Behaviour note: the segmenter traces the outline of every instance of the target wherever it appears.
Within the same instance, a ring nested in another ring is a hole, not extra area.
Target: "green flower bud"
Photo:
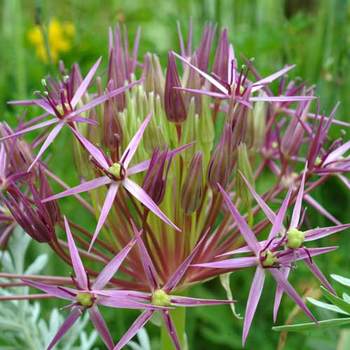
[[[77,303],[82,306],[86,308],[89,308],[93,306],[94,302],[94,298],[93,294],[86,292],[82,292],[77,294],[76,299]]]
[[[305,233],[295,228],[292,228],[287,231],[287,247],[291,249],[296,249],[300,248],[303,244],[305,239]]]
[[[272,267],[276,264],[278,260],[274,253],[269,250],[263,251],[265,252],[260,253],[260,261],[262,266],[266,268],[271,267]]]
[[[153,305],[158,306],[164,306],[162,307],[170,306],[171,304],[171,298],[165,291],[161,289],[158,289],[153,293],[151,301]]]
[[[119,163],[117,162],[110,166],[108,170],[108,171],[112,176],[118,180],[121,180],[125,178],[125,170],[123,166]]]

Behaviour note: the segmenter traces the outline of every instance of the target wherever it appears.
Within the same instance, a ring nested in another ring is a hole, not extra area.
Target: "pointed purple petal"
[[[273,322],[275,323],[277,319],[278,312],[283,295],[284,291],[282,287],[278,284],[276,286],[275,298],[274,301],[273,318]],[[285,280],[288,280],[288,277],[291,269],[288,267],[281,267],[280,270]]]
[[[123,154],[120,161],[127,170],[129,164],[133,157],[142,139],[142,137],[146,128],[150,121],[152,116],[151,112],[142,123],[137,131],[131,140],[123,153]]]
[[[4,144],[2,143],[0,146],[0,178],[5,178],[6,174],[6,163],[7,157]]]
[[[336,294],[336,292],[327,279],[322,272],[315,263],[310,261],[310,259],[305,259],[304,261],[310,270],[314,275],[321,283],[324,287],[328,289],[331,293]]]
[[[294,300],[294,301],[304,312],[310,319],[317,323],[317,321],[308,308],[305,304],[301,297],[298,294],[292,286],[285,278],[281,272],[277,269],[273,268],[269,269],[268,269],[275,279],[278,284],[283,288],[284,292],[288,294],[290,298]]]
[[[245,344],[255,312],[260,299],[264,284],[265,278],[265,273],[264,269],[258,266],[256,270],[249,294],[247,304],[244,320],[243,331],[242,341],[243,345]]]
[[[124,297],[120,297],[119,295],[115,296],[102,296],[102,290],[100,294],[99,292],[98,303],[101,305],[109,307],[116,308],[135,309],[139,310],[141,309],[154,310],[158,309],[157,307],[151,304],[145,302],[148,302],[148,300],[141,300],[140,297],[138,301],[136,297],[133,301],[133,298],[129,296],[128,298]]]
[[[214,78],[208,74],[198,68],[192,64],[187,60],[181,56],[176,53],[172,51],[173,54],[183,62],[193,69],[203,77],[209,82],[226,95],[230,94],[229,93],[228,89],[225,87]]]
[[[272,83],[275,80],[281,77],[287,73],[289,71],[294,68],[295,68],[295,65],[290,65],[264,78],[259,80],[251,85],[253,86],[252,91],[253,92],[254,92],[260,89],[265,85]]]
[[[110,210],[112,208],[114,201],[115,198],[119,188],[120,182],[112,182],[109,188],[103,205],[97,225],[92,239],[89,247],[89,251],[90,251],[94,243],[97,238],[100,231],[106,220]]]
[[[41,147],[37,155],[32,163],[28,169],[28,172],[30,172],[32,168],[51,144],[55,139],[65,124],[62,122],[60,122],[54,127],[48,135],[45,141]]]
[[[61,198],[84,192],[86,192],[97,188],[111,183],[112,181],[109,177],[105,176],[103,176],[89,181],[83,182],[83,183],[79,185],[62,192],[51,196],[44,199],[41,201],[44,203]]]
[[[320,204],[312,197],[308,194],[305,194],[304,198],[306,202],[307,202],[312,206],[320,213],[329,220],[333,222],[337,225],[341,225],[342,223],[338,220],[331,214]]]
[[[241,233],[250,249],[256,254],[258,254],[260,250],[260,246],[255,236],[255,235],[248,225],[245,220],[240,214],[232,202],[229,196],[220,185],[219,183],[218,186],[223,196],[225,202],[227,206],[230,211],[232,216],[236,222],[239,228]]]
[[[124,260],[126,258],[130,251],[133,247],[135,245],[136,239],[133,239],[109,262],[99,274],[92,286],[93,289],[103,289],[112,278],[115,274]]]
[[[78,250],[76,246],[67,220],[65,216],[64,215],[65,232],[66,230],[67,240],[68,246],[73,267],[76,278],[77,281],[80,288],[86,290],[88,289],[88,280],[86,272],[78,252]]]
[[[290,226],[290,228],[297,228],[299,223],[302,206],[302,202],[304,193],[305,177],[306,177],[307,166],[306,164],[303,174],[296,200],[293,210]]]
[[[234,269],[239,269],[248,267],[257,266],[258,264],[258,259],[255,257],[242,257],[238,258],[230,259],[214,262],[195,264],[191,266],[209,268],[213,268]]]
[[[316,98],[315,96],[269,96],[265,95],[267,96],[249,97],[249,101],[256,102],[260,101],[273,102],[288,102],[307,101],[312,100]]]
[[[105,321],[102,316],[97,306],[93,306],[92,308],[88,309],[89,314],[91,322],[92,322],[96,330],[97,330],[108,349],[113,349],[114,345],[113,340],[107,326]]]
[[[25,284],[29,286],[43,291],[51,295],[61,299],[70,300],[68,301],[74,300],[74,297],[69,293],[64,290],[57,287],[58,286],[49,285],[47,284],[34,281],[25,279],[21,279]]]
[[[125,178],[122,182],[122,184],[127,191],[129,192],[137,199],[146,207],[162,220],[169,225],[173,227],[176,231],[181,231],[175,224],[170,221],[164,213],[163,213],[152,199],[141,187],[131,180],[127,178]]]
[[[149,320],[152,316],[154,312],[153,310],[146,310],[137,318],[129,329],[122,337],[114,348],[113,350],[119,350],[123,348],[137,333]]]
[[[278,258],[279,262],[283,265],[288,265],[296,261],[307,259],[311,257],[329,253],[337,249],[339,247],[335,246],[329,246],[331,247],[313,248],[301,248],[292,250],[287,254]]]
[[[172,340],[174,346],[176,350],[181,350],[181,347],[179,339],[177,333],[176,328],[169,314],[169,311],[167,310],[163,311],[162,312],[163,319],[167,329],[169,335]]]
[[[206,299],[196,298],[177,296],[171,296],[171,301],[172,305],[177,306],[190,307],[211,306],[234,303],[236,301],[230,300],[226,300]]]
[[[92,119],[76,116],[78,117],[75,117],[69,118],[69,121],[77,122],[78,123],[88,123],[86,124],[97,126],[98,124],[98,122]]]
[[[85,94],[93,78],[102,59],[102,57],[100,57],[90,70],[89,72],[79,86],[76,91],[71,101],[71,104],[74,109],[78,103],[83,95]]]
[[[106,170],[108,170],[109,166],[102,151],[94,145],[77,131],[73,128],[70,128],[78,139],[83,145],[93,158],[97,161],[100,166]]]
[[[53,339],[50,343],[47,349],[47,350],[51,350],[57,343],[68,331],[73,325],[76,321],[81,315],[81,313],[80,309],[76,308],[74,308],[64,322]]]
[[[329,154],[324,161],[324,164],[327,164],[337,160],[342,156],[345,155],[343,154],[349,150],[350,150],[350,141],[348,141],[341,146],[336,149]]]
[[[209,96],[214,98],[223,99],[228,99],[229,97],[229,96],[224,94],[207,90],[197,89],[188,88],[182,87],[174,87],[174,89],[183,91],[194,94],[198,95],[202,95]]]
[[[333,234],[346,229],[350,227],[350,224],[342,224],[344,225],[339,225],[335,226],[327,227],[312,229],[305,232],[305,241],[311,241],[326,237]]]
[[[0,142],[6,140],[6,139],[10,139],[27,133],[32,131],[35,130],[49,126],[59,122],[59,120],[57,119],[52,119],[50,120],[36,124],[32,126],[15,132],[11,134],[4,137],[0,138]]]

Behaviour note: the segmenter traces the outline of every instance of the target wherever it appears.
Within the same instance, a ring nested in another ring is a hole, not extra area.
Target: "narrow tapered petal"
[[[316,256],[328,253],[333,251],[337,249],[339,247],[335,246],[329,246],[331,247],[311,248],[306,248],[292,249],[286,254],[282,256],[278,259],[281,264],[284,265],[288,265],[296,261],[307,259],[310,259],[310,257]]]
[[[324,165],[325,165],[337,160],[345,154],[343,153],[345,153],[350,150],[350,141],[348,141],[341,146],[337,148],[328,155],[324,161]]]
[[[163,288],[168,293],[175,289],[178,284],[184,276],[185,275],[193,260],[196,256],[202,244],[207,238],[209,233],[209,228],[203,235],[192,251],[183,262],[179,265],[175,271],[168,279],[166,283]]]
[[[88,289],[88,280],[87,275],[76,246],[70,229],[69,224],[66,217],[64,215],[65,232],[66,230],[67,240],[68,246],[72,263],[72,267],[73,267],[76,279],[80,288],[86,290]]]
[[[227,95],[222,93],[206,90],[199,89],[195,89],[182,87],[174,87],[174,89],[175,89],[187,92],[193,94],[198,95],[202,95],[209,96],[214,98],[223,99],[228,99],[230,96]]]
[[[47,349],[47,350],[51,350],[57,343],[68,331],[73,325],[76,321],[81,315],[81,310],[77,308],[74,308],[64,322],[53,339],[50,343]]]
[[[283,226],[283,221],[285,217],[288,206],[292,192],[292,188],[290,188],[283,202],[275,219],[271,230],[269,234],[268,239],[269,240],[278,236],[282,231],[284,227]]]
[[[296,228],[298,227],[301,213],[303,197],[304,193],[305,178],[306,176],[307,165],[306,165],[304,170],[299,189],[294,206],[290,225],[290,228]]]
[[[94,326],[109,350],[112,350],[114,346],[113,340],[107,326],[105,321],[102,316],[97,306],[92,307],[88,309],[90,319]]]
[[[27,128],[20,130],[8,135],[1,138],[0,137],[0,142],[5,140],[7,139],[11,139],[15,137],[20,136],[29,132],[46,127],[57,123],[60,121],[56,118],[54,119],[50,119],[50,120],[39,123]]]
[[[97,238],[100,231],[106,220],[110,210],[112,207],[117,193],[120,185],[120,182],[112,182],[109,188],[104,202],[98,222],[92,239],[89,247],[89,251],[90,251],[94,243]]]
[[[287,73],[289,71],[294,68],[295,68],[295,65],[290,65],[264,78],[259,80],[256,82],[252,84],[252,92],[254,92],[261,89],[265,85],[272,83],[275,80],[281,77]]]
[[[60,122],[53,128],[47,137],[45,141],[41,147],[37,155],[32,163],[28,169],[28,173],[32,168],[51,144],[54,141],[58,134],[62,129],[65,124],[62,122]]]
[[[258,264],[258,259],[255,257],[242,257],[238,258],[230,259],[214,262],[195,264],[193,264],[193,266],[206,268],[218,268],[232,270],[238,269],[255,266]]]
[[[122,182],[122,184],[127,191],[129,192],[139,201],[146,207],[162,220],[169,225],[173,227],[173,228],[178,231],[182,231],[171,221],[167,217],[159,208],[149,195],[138,185],[133,181],[127,178],[125,178]]]
[[[80,123],[85,123],[90,125],[97,126],[98,124],[99,123],[95,120],[83,117],[76,116],[76,117],[69,118],[69,121]]]
[[[249,101],[254,102],[262,101],[269,102],[290,102],[307,101],[312,100],[316,98],[315,96],[289,96],[269,96],[267,95],[265,96],[249,97]]]
[[[344,225],[340,225],[328,227],[318,228],[305,231],[305,241],[311,241],[326,237],[333,234],[346,229],[350,228],[350,224],[342,224]]]
[[[284,292],[288,294],[290,298],[294,300],[294,301],[304,312],[310,319],[317,323],[317,319],[313,316],[311,312],[305,304],[301,297],[298,294],[292,286],[285,278],[281,272],[277,269],[273,268],[269,268],[271,269],[268,269],[276,281],[284,291]]]
[[[103,296],[99,295],[99,299],[98,303],[101,305],[108,307],[116,308],[121,309],[119,308],[129,309],[144,310],[148,310],[165,309],[161,307],[157,307],[147,302],[150,300],[140,300],[142,299],[137,300],[137,298],[114,296]]]
[[[6,160],[7,158],[4,144],[2,143],[0,146],[0,178],[5,178],[6,176]]]
[[[261,296],[264,284],[265,278],[265,273],[264,269],[258,266],[256,270],[249,294],[245,313],[243,329],[242,343],[245,344],[250,328],[253,319]]]
[[[304,261],[307,266],[314,275],[321,283],[324,287],[328,289],[331,293],[336,294],[336,292],[327,279],[322,272],[314,262],[309,259],[305,259]]]
[[[152,316],[154,312],[153,310],[146,310],[136,319],[129,329],[122,337],[114,348],[113,350],[119,350],[123,348],[137,333],[150,319]]]
[[[42,283],[35,281],[25,279],[21,279],[25,284],[29,286],[43,291],[51,295],[61,299],[70,300],[74,300],[74,296],[73,296],[69,293],[63,289],[59,288],[59,287]]]
[[[109,262],[99,274],[96,279],[92,286],[93,289],[103,289],[117,272],[120,266],[123,262],[135,244],[137,239],[133,239]]]
[[[312,197],[308,194],[305,194],[304,197],[305,201],[309,203],[312,206],[320,213],[329,220],[336,224],[337,225],[341,225],[342,223],[338,220],[330,213],[319,203]]]
[[[169,336],[171,339],[176,350],[181,350],[181,347],[176,328],[172,320],[168,310],[164,310],[163,312],[162,310],[162,316],[169,335]]]
[[[193,69],[198,73],[205,79],[219,90],[226,95],[230,94],[229,93],[228,89],[220,83],[214,78],[210,75],[201,70],[192,64],[186,59],[174,52],[172,52],[173,54],[183,62]]]
[[[126,169],[128,168],[129,164],[133,157],[142,139],[145,130],[151,119],[152,115],[152,113],[150,113],[145,119],[140,126],[138,130],[133,137],[126,148],[120,160],[120,161]]]
[[[236,301],[230,300],[225,300],[207,299],[195,298],[179,296],[171,296],[171,304],[175,306],[190,307],[211,306],[234,303]]]
[[[112,181],[109,177],[105,176],[103,176],[89,181],[83,182],[83,183],[79,185],[62,192],[51,196],[44,199],[41,201],[44,203],[55,200],[65,197],[77,194],[84,192],[90,191],[99,187],[110,184]]]
[[[86,92],[98,68],[102,59],[102,57],[100,57],[90,70],[86,76],[77,89],[71,101],[71,105],[74,109],[82,97]]]
[[[221,186],[222,185],[218,184],[219,189],[222,194],[227,207],[231,213],[231,214],[238,226],[242,235],[244,238],[247,244],[250,248],[255,254],[258,254],[260,250],[260,246],[255,236],[255,235],[248,225],[245,220],[240,214],[233,203],[232,202],[229,196],[224,190]]]
[[[109,166],[105,157],[103,153],[99,148],[94,145],[87,139],[76,130],[72,127],[71,129],[75,135],[82,144],[93,158],[95,159],[100,166],[106,170],[108,170]]]
[[[275,299],[274,299],[273,318],[273,322],[275,323],[277,319],[278,312],[281,302],[284,292],[283,288],[278,284],[276,286]],[[291,269],[288,267],[281,267],[280,270],[281,273],[285,279],[286,280],[288,280],[288,277]]]
[[[271,223],[273,223],[275,220],[276,216],[275,214],[270,208],[267,204],[262,198],[255,190],[251,185],[249,182],[241,172],[240,173],[241,177],[242,177],[246,184],[250,192],[262,210]]]

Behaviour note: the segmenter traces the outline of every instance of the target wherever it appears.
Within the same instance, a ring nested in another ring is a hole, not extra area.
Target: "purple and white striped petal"
[[[290,228],[297,228],[299,223],[301,213],[303,196],[304,194],[304,190],[305,180],[307,168],[307,163],[306,165],[303,174],[299,189],[296,200],[293,210],[290,226]]]
[[[233,300],[226,300],[206,299],[197,298],[178,296],[171,296],[171,304],[175,306],[186,307],[193,307],[208,306],[212,306],[226,304],[230,304],[236,302]]]
[[[69,196],[77,194],[84,192],[90,191],[99,187],[110,184],[112,181],[109,177],[105,176],[104,176],[88,181],[84,182],[81,184],[60,193],[53,195],[42,200],[43,203]]]
[[[120,185],[120,182],[112,182],[109,188],[103,205],[97,225],[92,239],[90,243],[89,250],[90,251],[94,243],[97,238],[100,231],[106,220],[110,210],[112,207]]]
[[[77,89],[71,101],[71,105],[74,109],[82,97],[86,92],[98,68],[102,59],[102,57],[100,57],[90,70],[86,76]]]
[[[324,161],[324,163],[322,164],[326,165],[332,162],[337,160],[341,157],[349,150],[350,150],[350,141],[348,141],[341,146],[336,149],[329,154]]]
[[[230,259],[214,262],[195,264],[191,265],[197,267],[210,268],[216,268],[232,270],[250,267],[258,265],[258,261],[257,257],[242,257],[238,258]]]
[[[71,294],[63,289],[59,288],[59,287],[35,281],[25,279],[21,279],[25,284],[29,286],[43,291],[50,295],[51,295],[58,298],[71,301],[76,299]]]
[[[133,181],[127,178],[125,178],[122,182],[122,184],[127,191],[132,195],[146,207],[162,220],[169,225],[173,227],[176,231],[181,231],[171,220],[167,218],[167,217],[160,209],[149,195],[138,185]]]
[[[265,273],[264,269],[258,266],[256,270],[249,294],[247,304],[244,320],[243,330],[242,343],[244,347],[246,341],[255,312],[261,296],[264,284],[265,278]]]
[[[30,172],[33,167],[47,149],[55,139],[56,138],[58,134],[62,129],[65,124],[63,122],[59,122],[51,131],[48,135],[45,141],[41,147],[37,155],[32,163],[28,169],[28,172]]]
[[[67,240],[68,246],[72,263],[72,264],[74,271],[78,284],[81,289],[86,290],[88,289],[88,279],[84,266],[82,262],[76,246],[70,229],[69,224],[66,217],[64,215],[65,232],[66,230]]]
[[[112,278],[118,270],[120,266],[123,262],[135,244],[137,239],[133,239],[107,264],[99,274],[96,279],[92,286],[92,289],[103,289],[108,283]]]
[[[53,339],[48,346],[47,350],[51,350],[57,343],[68,331],[73,325],[76,321],[81,315],[81,310],[78,308],[74,308],[64,322]]]
[[[97,331],[101,337],[105,344],[109,350],[112,350],[114,346],[113,340],[107,326],[105,321],[102,316],[97,306],[92,307],[88,309],[90,319],[94,326]]]
[[[102,293],[98,293],[98,304],[105,306],[115,308],[134,309],[141,310],[139,309],[155,310],[159,308],[149,303],[144,303],[149,300],[147,300],[144,302],[141,300],[138,301],[136,298],[128,297],[120,297],[119,295],[115,296],[103,296]]]
[[[0,178],[5,178],[6,176],[6,169],[7,157],[5,147],[3,143],[0,146]]]
[[[133,157],[142,139],[145,130],[151,119],[152,115],[152,113],[150,113],[142,123],[137,131],[131,140],[123,153],[122,158],[121,156],[120,163],[127,169],[129,165],[129,164]]]
[[[154,312],[153,310],[146,310],[136,319],[129,329],[122,337],[114,348],[113,350],[118,350],[122,349],[125,345],[129,343],[129,342],[145,324],[149,321],[152,316]]]
[[[346,229],[350,228],[350,224],[342,224],[344,225],[340,225],[328,227],[318,228],[305,231],[305,241],[311,241],[326,237],[333,234]]]
[[[273,268],[269,268],[271,269],[268,269],[278,284],[290,298],[294,300],[294,301],[304,312],[308,317],[316,323],[317,323],[317,321],[302,299],[295,290],[292,286],[285,278],[281,272],[277,269]]]
[[[265,96],[249,97],[249,101],[254,102],[258,102],[262,101],[269,102],[290,102],[307,101],[312,100],[316,98],[315,96],[289,96],[269,96],[267,95]]]
[[[169,335],[169,336],[171,339],[176,350],[181,350],[181,347],[176,328],[172,320],[168,310],[164,310],[163,312],[162,310],[162,316]]]
[[[72,127],[71,129],[75,135],[82,144],[86,149],[91,156],[97,161],[100,166],[106,170],[108,170],[109,166],[109,165],[103,153],[99,148],[94,145],[87,139],[76,130]]]
[[[308,258],[304,260],[304,261],[310,270],[314,275],[321,283],[324,287],[328,289],[331,293],[336,294],[336,292],[322,272],[315,263]]]
[[[233,203],[232,202],[229,195],[223,189],[220,184],[217,184],[227,206],[230,211],[232,216],[236,222],[239,228],[241,233],[250,249],[257,255],[260,251],[260,247],[259,243],[256,238],[255,235],[248,225],[245,220],[240,214]]]
[[[282,287],[278,284],[276,286],[275,299],[274,299],[273,318],[273,322],[275,323],[277,319],[278,312],[284,291]],[[288,277],[291,269],[288,267],[281,267],[280,270],[281,273],[285,279],[286,280],[288,280]]]
[[[50,119],[50,120],[39,123],[27,128],[20,130],[8,135],[1,138],[0,137],[0,142],[5,140],[7,139],[11,139],[15,137],[20,136],[29,132],[55,124],[59,122],[59,119],[55,118],[56,119]]]
[[[300,260],[309,259],[311,255],[311,257],[316,256],[334,251],[339,247],[336,246],[329,246],[331,247],[313,248],[305,248],[291,249],[284,255],[279,257],[278,260],[282,265],[289,265],[294,262]]]

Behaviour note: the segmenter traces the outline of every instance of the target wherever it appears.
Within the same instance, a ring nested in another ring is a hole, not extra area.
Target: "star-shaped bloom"
[[[74,241],[66,218],[64,218],[68,244],[71,260],[75,276],[73,281],[77,288],[65,287],[42,283],[30,280],[23,280],[23,282],[30,286],[41,290],[57,298],[67,300],[71,302],[68,306],[70,313],[48,346],[48,350],[52,349],[56,344],[67,332],[84,311],[88,311],[90,319],[106,345],[110,350],[114,346],[112,338],[105,322],[99,310],[98,305],[111,306],[117,308],[140,309],[154,309],[154,306],[150,306],[138,301],[131,300],[128,296],[128,291],[114,291],[113,305],[108,302],[108,298],[102,294],[105,287],[111,280],[130,251],[136,242],[136,238],[129,243],[106,265],[91,285],[87,274],[85,270]]]
[[[290,224],[288,228],[286,228],[281,224],[281,230],[274,236],[269,237],[269,239],[276,240],[276,244],[285,246],[285,256],[293,255],[296,250],[304,249],[307,254],[310,250],[310,248],[306,248],[304,243],[317,240],[349,228],[350,224],[341,224],[333,226],[320,228],[310,229],[306,231],[301,231],[300,228],[301,222],[302,204],[304,193],[306,171],[305,167],[293,211]],[[275,214],[263,199],[258,195],[254,189],[243,175],[242,176],[249,190],[266,216],[272,224],[277,220],[277,216]],[[335,292],[333,288],[320,270],[310,256],[306,256],[304,261],[310,270],[329,291],[333,293]],[[282,288],[277,287],[276,291],[274,309],[274,321],[276,321],[277,315],[283,292]],[[283,272],[287,279],[291,268],[289,267],[284,267]],[[281,219],[283,224],[284,217],[282,217]]]
[[[224,82],[203,71],[194,65],[187,59],[173,52],[174,55],[191,68],[193,69],[218,90],[219,91],[211,91],[199,89],[179,88],[180,89],[191,93],[205,95],[221,99],[234,99],[243,104],[249,106],[250,102],[264,101],[271,102],[286,102],[305,101],[314,99],[314,96],[269,96],[265,94],[261,94],[260,96],[251,96],[251,94],[260,91],[268,84],[281,77],[296,66],[294,65],[290,65],[266,77],[246,86],[243,84],[247,77],[242,77],[242,74],[238,75],[236,71],[236,62],[232,45],[230,45],[228,63],[228,74],[227,81]]]
[[[201,246],[205,240],[207,234],[203,236],[191,253],[180,265],[170,277],[166,283],[162,286],[157,274],[156,269],[140,236],[139,232],[137,243],[142,263],[150,289],[150,293],[140,292],[129,292],[130,300],[134,300],[142,303],[147,302],[154,306],[154,309],[145,310],[134,322],[126,333],[121,338],[113,350],[121,350],[136,334],[151,318],[155,312],[160,312],[174,346],[177,350],[181,349],[180,343],[175,326],[171,317],[171,308],[176,307],[195,307],[215,305],[225,304],[229,304],[233,302],[232,300],[203,299],[173,295],[171,294],[176,288],[186,273]],[[109,296],[111,301],[114,297],[113,291],[102,292]],[[118,298],[118,294],[115,297]]]
[[[129,168],[130,163],[142,138],[144,131],[150,120],[152,115],[150,113],[143,122],[125,150],[119,162],[112,163],[100,149],[99,149],[75,130],[72,130],[78,139],[90,154],[96,164],[105,175],[101,177],[83,183],[70,189],[45,199],[44,202],[55,200],[64,197],[92,190],[102,186],[109,185],[108,191],[105,199],[97,225],[90,245],[90,250],[101,229],[107,218],[108,214],[111,209],[117,194],[119,187],[122,186],[133,196],[162,220],[176,229],[180,230],[160,209],[148,194],[128,176],[138,173],[147,169],[149,165],[149,161],[145,161]]]
[[[0,141],[22,135],[29,132],[54,125],[40,149],[37,155],[27,171],[30,171],[34,165],[40,158],[46,150],[51,144],[65,125],[69,125],[71,128],[75,128],[74,123],[83,123],[96,124],[96,122],[90,119],[81,116],[81,114],[122,93],[129,88],[140,81],[134,82],[123,87],[109,92],[104,95],[94,98],[83,106],[77,109],[78,104],[86,93],[89,86],[94,76],[101,61],[101,57],[93,66],[89,72],[73,94],[73,90],[74,80],[73,76],[66,77],[63,82],[59,83],[51,82],[50,88],[47,89],[40,99],[17,101],[11,101],[10,104],[25,105],[35,105],[40,107],[46,112],[44,113],[54,117],[53,118],[25,128],[20,130],[0,139]],[[45,81],[44,85],[48,85]]]
[[[223,196],[225,202],[240,231],[248,246],[237,250],[233,253],[248,253],[252,252],[255,256],[241,257],[212,262],[193,265],[206,268],[220,268],[232,270],[256,266],[256,270],[248,298],[243,330],[243,343],[244,345],[262,292],[267,271],[271,274],[280,288],[291,297],[294,301],[305,313],[310,318],[316,322],[316,320],[301,298],[286,278],[282,269],[290,266],[296,261],[333,251],[337,247],[311,248],[306,251],[304,248],[298,248],[291,251],[280,250],[280,243],[273,244],[276,236],[282,229],[282,221],[285,215],[291,195],[290,189],[275,219],[267,241],[259,242],[254,233],[239,212],[224,189],[218,183],[218,186]]]

